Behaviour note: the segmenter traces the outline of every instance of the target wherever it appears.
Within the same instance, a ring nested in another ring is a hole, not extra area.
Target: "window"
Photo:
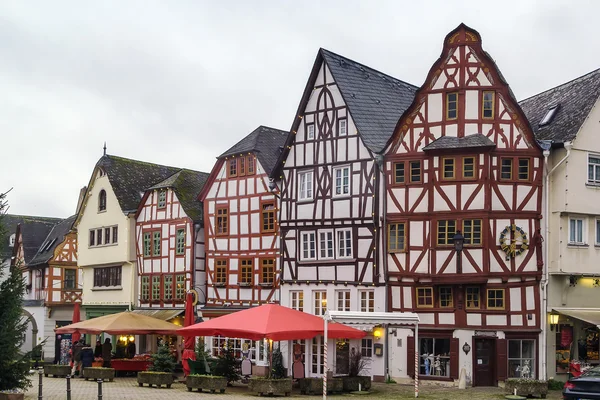
[[[121,266],[115,266],[117,267],[112,267],[94,268],[94,287],[112,287],[121,286]]]
[[[444,179],[454,179],[455,177],[455,162],[454,158],[443,158],[442,161],[442,168],[443,166],[442,177]]]
[[[302,249],[302,260],[311,260],[316,258],[315,239],[315,232],[304,232],[301,234],[302,242],[301,241]]]
[[[596,219],[595,224],[595,243],[596,245],[600,245],[600,220],[598,219]]]
[[[487,289],[487,309],[505,309],[504,300],[504,289]]]
[[[518,179],[521,180],[529,180],[529,159],[527,158],[519,158],[518,161]]]
[[[597,185],[600,184],[600,156],[596,155],[588,155],[588,183]]]
[[[303,298],[303,292],[301,291],[292,291],[291,293],[290,291],[291,299],[291,308],[295,310],[302,311],[304,311]]]
[[[240,262],[239,281],[241,286],[248,286],[252,285],[253,279],[253,259],[241,259]]]
[[[406,250],[405,245],[406,240],[405,231],[405,223],[393,223],[388,225],[388,251],[393,252],[398,252]]]
[[[183,301],[185,296],[186,291],[185,280],[185,275],[181,274],[179,274],[175,276],[176,282],[176,288],[175,299],[178,301]]]
[[[14,247],[16,238],[16,234],[12,233],[14,234],[10,235],[9,240],[9,247]]]
[[[453,245],[453,238],[456,232],[456,221],[452,220],[442,220],[438,222],[438,235],[437,244],[442,246],[449,245]]]
[[[450,339],[446,338],[428,338],[424,337],[419,339],[419,355],[427,353],[428,357],[419,357],[419,375],[449,377],[450,375]],[[436,361],[439,361],[439,367],[436,367]]]
[[[535,355],[536,347],[535,340],[528,339],[524,340],[518,339],[508,339],[508,374],[509,378],[531,378],[535,379],[535,373],[536,369],[535,364]]]
[[[275,202],[262,203],[262,232],[275,232]]]
[[[343,167],[334,169],[335,183],[335,196],[348,195],[349,193],[349,187],[350,183],[349,179],[350,173],[350,167]]]
[[[118,243],[118,226],[113,226],[112,229],[112,243]]]
[[[366,358],[370,358],[372,357],[373,339],[367,338],[363,338],[361,341],[361,356]]]
[[[245,167],[246,165],[245,160],[246,160],[244,156],[241,156],[238,160],[238,176],[244,176],[245,174]]]
[[[64,269],[64,278],[63,289],[66,290],[73,290],[77,289],[76,284],[77,278],[76,280],[77,270],[75,269]]]
[[[351,230],[337,230],[337,237],[338,247],[337,256],[340,258],[347,258],[352,257],[352,237]]]
[[[151,300],[155,302],[160,300],[160,287],[161,279],[160,275],[155,275],[153,276],[152,277],[152,295]]]
[[[442,308],[449,308],[453,307],[453,303],[452,288],[450,287],[439,287],[439,306]]]
[[[171,275],[164,275],[163,280],[163,290],[164,296],[163,296],[165,301],[171,301],[173,298],[173,276]]]
[[[480,307],[480,289],[479,287],[467,286],[466,289],[466,308],[469,309],[479,309]]]
[[[185,252],[185,229],[177,229],[176,234],[176,254],[179,255],[183,255]]]
[[[316,337],[312,339],[311,356],[312,354],[311,361],[311,369],[313,374],[317,374],[324,375],[324,348],[323,339],[320,337]]]
[[[229,177],[236,177],[238,172],[237,161],[237,159],[233,158],[228,160],[228,171]]]
[[[421,161],[411,161],[409,162],[410,168],[410,182],[412,183],[416,183],[421,182]]]
[[[337,296],[337,311],[350,311],[350,291],[344,290],[340,290],[336,292]]]
[[[332,259],[334,256],[334,248],[333,231],[319,231],[319,243],[320,259]]]
[[[307,140],[313,140],[315,137],[315,125],[313,124],[307,124],[306,128],[307,130],[307,134],[306,136]]]
[[[167,194],[166,190],[159,190],[158,193],[158,208],[161,209],[166,207],[166,200]]]
[[[111,240],[111,232],[110,228],[105,228],[104,231],[104,242],[105,244],[109,244]]]
[[[473,220],[463,220],[463,235],[465,239],[465,245],[481,245],[482,241],[482,237],[481,230],[482,220],[478,219]]]
[[[141,296],[141,300],[144,301],[148,301],[150,297],[150,293],[149,288],[150,277],[147,275],[145,275],[141,277],[141,292],[140,290]]]
[[[247,168],[246,175],[254,175],[255,171],[255,164],[254,155],[248,155],[247,158]]]
[[[106,200],[107,202],[106,195],[106,191],[103,189],[102,189],[99,194],[98,201],[98,210],[99,212],[106,211]]]
[[[360,292],[360,311],[363,312],[374,312],[374,291],[370,290],[363,290],[361,291]]]
[[[214,282],[217,286],[218,285],[224,286],[227,282],[227,260],[223,259],[219,259],[215,261],[215,277]]]
[[[229,176],[232,177],[238,176],[239,177],[252,175],[255,173],[255,169],[254,154],[249,154],[245,156],[241,156],[236,159],[232,159],[230,162]],[[235,163],[235,172],[232,173],[231,164]]]
[[[217,207],[216,212],[217,217],[216,218],[216,234],[219,235],[227,235],[228,233],[228,207]]]
[[[504,180],[508,180],[512,179],[512,159],[508,158],[501,158],[501,170],[500,179]]]
[[[266,284],[270,284],[270,285],[274,284],[275,280],[275,259],[261,259],[261,283]]]
[[[547,112],[539,124],[540,127],[549,124],[552,120],[559,108],[559,105],[552,106],[554,107],[549,108]]]
[[[416,289],[417,299],[416,304],[417,302],[417,307],[422,308],[433,308],[433,288],[429,287],[421,287]]]
[[[95,230],[90,230],[89,235],[89,246],[91,247],[95,245]]]
[[[144,232],[143,237],[143,253],[144,257],[150,257],[151,255],[151,233],[149,232]]]
[[[493,119],[494,117],[495,94],[495,92],[491,91],[484,91],[482,99],[482,118],[487,119]]]
[[[340,119],[338,123],[338,130],[339,136],[342,136],[347,135],[347,120],[345,119]]]
[[[463,160],[463,178],[466,179],[472,179],[476,177],[475,174],[475,158],[473,157],[464,157]]]
[[[159,231],[155,231],[151,233],[153,234],[152,250],[152,256],[156,257],[161,255],[161,232]]]
[[[326,291],[315,291],[313,292],[314,298],[314,315],[324,315],[324,314],[327,309],[327,295]]]
[[[103,230],[101,227],[100,229],[96,229],[96,244],[97,246],[102,245],[103,235]]]
[[[113,226],[115,227],[98,228],[90,230],[89,237],[89,247],[100,246],[105,245],[116,244],[118,240],[118,226]]]
[[[298,172],[299,192],[299,200],[308,200],[313,198],[313,183],[312,185],[313,177],[313,171],[308,171],[304,172]]]
[[[458,93],[454,92],[452,93],[447,93],[446,96],[446,119],[451,120],[457,119],[458,111]]]
[[[573,218],[569,218],[569,244],[584,244],[583,225],[583,219]]]
[[[403,162],[396,162],[398,163],[394,163],[394,183],[396,184],[400,184],[405,182],[405,163]]]

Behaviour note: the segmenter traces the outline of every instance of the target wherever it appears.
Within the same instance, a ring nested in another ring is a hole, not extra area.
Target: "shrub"
[[[548,381],[548,389],[551,390],[562,390],[564,386],[565,382],[564,381],[556,380],[552,378],[551,377]]]
[[[281,351],[280,351],[279,346],[277,349],[273,350],[272,359],[271,372],[270,377],[273,379],[281,379],[285,378],[285,369],[283,365],[283,359]]]
[[[173,372],[175,368],[175,361],[172,356],[169,347],[163,345],[158,348],[158,352],[152,355],[152,365],[149,367],[149,371],[158,372]]]
[[[225,347],[221,351],[214,369],[213,374],[217,376],[221,376],[227,378],[228,385],[229,384],[240,379],[239,370],[239,366],[240,362],[236,359],[234,355],[233,346],[232,342],[228,340],[225,345]]]
[[[351,348],[350,358],[349,373],[347,374],[351,377],[359,376],[362,371],[368,367],[369,363],[367,359],[362,358],[362,355],[360,351],[356,351],[355,348]]]

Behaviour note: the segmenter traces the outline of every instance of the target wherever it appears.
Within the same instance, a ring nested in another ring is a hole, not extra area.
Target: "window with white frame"
[[[584,244],[585,237],[584,236],[584,223],[583,219],[579,218],[569,218],[569,244]]]
[[[535,379],[535,373],[536,369],[535,364],[535,340],[531,339],[519,339],[515,340],[508,340],[508,378],[531,378]]]
[[[337,243],[338,245],[337,250],[337,254],[338,258],[348,258],[352,257],[352,234],[350,229],[344,229],[342,230],[337,230]]]
[[[595,243],[596,245],[600,245],[600,219],[596,219],[595,222]]]
[[[306,126],[307,132],[306,136],[307,140],[313,140],[315,136],[315,125],[313,124],[309,124]]]
[[[344,136],[347,135],[347,120],[345,119],[340,119],[338,122],[338,132],[340,136]]]
[[[350,166],[345,167],[337,168],[334,169],[334,177],[335,181],[334,194],[336,196],[342,196],[350,194]]]
[[[316,258],[316,253],[315,232],[303,232],[301,235],[301,255],[302,253],[301,259],[306,260],[311,260]]]
[[[363,312],[374,312],[374,291],[370,290],[363,290],[361,291],[360,292],[360,311]]]
[[[313,292],[314,304],[314,315],[324,315],[326,310],[327,310],[327,292],[325,291],[315,291]]]
[[[298,196],[299,200],[309,200],[313,198],[313,171],[298,172],[298,184],[299,192]]]
[[[319,259],[330,259],[334,258],[334,245],[333,230],[328,230],[326,231],[319,231]]]
[[[362,357],[368,358],[372,357],[373,339],[369,338],[363,338],[361,341],[361,353]]]
[[[336,292],[337,296],[337,311],[350,311],[350,291],[348,290],[340,290]]]
[[[600,155],[594,155],[590,154],[588,157],[588,184],[600,185]]]
[[[291,300],[290,304],[292,309],[300,311],[304,311],[303,298],[303,291],[292,291],[291,293],[290,291]]]

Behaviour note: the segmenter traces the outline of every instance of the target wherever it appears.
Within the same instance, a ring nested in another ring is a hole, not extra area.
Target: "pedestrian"
[[[106,338],[104,343],[102,349],[103,367],[108,368],[110,368],[111,363],[112,349],[110,338]]]
[[[83,347],[83,341],[75,341],[75,344],[73,345],[72,352],[73,365],[72,369],[71,374],[74,378],[76,372],[80,375],[81,375],[80,371],[81,367],[81,351]]]
[[[102,357],[102,344],[100,340],[97,340],[95,347],[94,353],[94,357],[97,358]]]
[[[85,368],[89,368],[92,367],[92,364],[94,360],[94,352],[91,346],[84,344],[84,345],[81,351],[81,356],[82,372],[80,375],[81,378],[83,378]]]

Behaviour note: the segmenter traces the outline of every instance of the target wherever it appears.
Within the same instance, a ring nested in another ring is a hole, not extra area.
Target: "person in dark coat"
[[[94,352],[91,346],[84,344],[82,349],[81,352],[81,370],[80,377],[83,378],[84,369],[92,367],[92,364],[94,360]]]
[[[104,343],[102,349],[103,367],[108,368],[110,368],[112,352],[112,347],[111,343],[110,338],[106,338]]]
[[[100,340],[97,340],[94,351],[94,357],[97,358],[102,357],[102,342],[101,344]]]
[[[81,351],[83,347],[83,341],[75,341],[75,342],[72,348],[72,355],[73,365],[71,373],[72,376],[74,376],[77,371],[81,377],[80,369],[81,367]]]

